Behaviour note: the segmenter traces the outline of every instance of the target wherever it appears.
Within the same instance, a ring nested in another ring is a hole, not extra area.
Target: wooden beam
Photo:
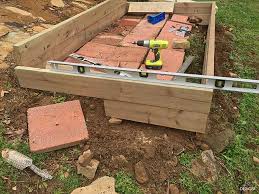
[[[145,105],[141,104],[137,104],[125,102],[113,101],[109,100],[105,100],[104,103],[106,115],[112,117],[141,122],[158,125],[179,129],[196,132],[201,133],[205,133],[207,122],[208,114],[205,114],[188,111],[171,109]]]
[[[174,2],[130,2],[129,5],[128,13],[155,13],[160,12],[173,13],[174,9]]]
[[[127,11],[127,0],[107,0],[98,5],[56,25],[55,26],[40,33],[28,39],[18,43],[14,47],[14,51],[17,65],[25,66],[38,67],[44,68],[47,60],[50,59],[62,59],[69,54],[74,51],[78,49],[89,40],[95,36],[99,32],[116,20],[123,16]]]
[[[119,79],[105,78],[99,78],[95,76],[84,76],[77,74],[72,75],[70,74],[65,74],[61,72],[55,72],[45,69],[18,66],[14,69],[17,76],[18,76],[19,82],[22,87],[71,94],[101,98],[105,99],[122,101],[149,105],[169,108],[173,108],[179,110],[186,110],[196,112],[209,113],[212,96],[212,90],[206,89],[199,89],[190,87],[176,86],[164,84],[152,83]]]
[[[211,12],[211,10],[212,2],[178,2],[180,3],[175,3],[174,9],[174,13],[177,14],[184,14],[182,15],[191,14],[210,14]]]
[[[205,52],[203,70],[203,74],[206,75],[214,75],[214,64],[215,46],[215,20],[216,8],[216,4],[214,1],[212,4],[211,10],[211,14],[208,28],[206,42]]]

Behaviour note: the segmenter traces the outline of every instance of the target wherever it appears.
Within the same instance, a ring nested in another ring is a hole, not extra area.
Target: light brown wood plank
[[[19,66],[15,68],[16,75],[18,76],[19,82],[22,87],[56,92],[60,92],[78,95],[95,97],[99,98],[137,103],[163,107],[168,107],[180,110],[187,110],[196,112],[207,113],[209,112],[212,96],[212,91],[207,89],[197,89],[189,87],[177,86],[162,84],[118,79],[106,78],[100,78],[93,76],[83,76],[78,74],[72,75],[59,72],[53,72],[47,69],[43,69]]]
[[[174,13],[177,14],[210,14],[211,10],[211,8],[212,2],[177,2],[179,3],[175,3],[174,9]]]
[[[161,12],[172,13],[174,9],[174,3],[172,2],[130,2],[129,5],[128,13],[152,13]]]
[[[207,123],[207,119],[208,115],[200,113],[192,112],[182,110],[178,110],[158,107],[132,103],[107,100],[105,100],[104,103],[106,115],[112,117],[141,122],[158,125],[179,129],[196,132],[201,133],[205,133]]]
[[[92,29],[89,34],[85,33],[89,28],[93,28],[92,26],[98,27],[99,31],[104,29],[108,25],[125,14],[127,10],[127,4],[126,0],[108,0],[92,8],[58,24],[53,27],[15,45],[14,47],[14,51],[16,58],[17,65],[39,67],[43,67],[43,65],[49,57],[53,57],[50,59],[57,59],[61,57],[70,53],[68,53],[61,51],[65,48],[69,50],[69,51],[73,50],[74,51],[78,49],[84,44],[87,39],[92,38],[97,34]],[[101,20],[101,28],[94,24],[98,23],[99,25]],[[57,52],[53,53],[54,50],[57,50]],[[68,44],[64,43],[68,41]],[[61,44],[64,47],[60,47]],[[80,35],[84,34],[84,36]]]
[[[208,28],[206,42],[205,52],[203,70],[203,74],[210,75],[214,76],[214,64],[215,46],[215,20],[216,4],[214,1],[211,8],[211,14]]]

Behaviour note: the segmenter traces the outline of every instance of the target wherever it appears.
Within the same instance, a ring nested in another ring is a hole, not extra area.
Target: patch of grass
[[[197,179],[192,176],[187,172],[184,172],[180,174],[180,178],[179,181],[182,187],[186,190],[191,193],[208,194],[214,193],[213,192],[213,186],[209,183],[197,180]]]
[[[44,165],[44,160],[47,159],[48,155],[49,154],[44,153],[40,154],[32,154],[29,149],[29,147],[27,143],[21,141],[17,141],[13,143],[12,144],[5,140],[4,136],[3,138],[3,132],[4,134],[5,130],[4,126],[0,123],[0,150],[2,150],[6,148],[12,149],[17,151],[32,158],[35,165],[39,166],[40,167]],[[24,176],[24,172],[19,170],[14,167],[10,165],[1,158],[3,157],[0,157],[0,177],[4,176],[12,180],[13,181],[17,181],[23,174]],[[4,191],[3,192],[7,191],[7,189],[5,184],[2,178],[0,178],[0,191]]]
[[[235,130],[236,134],[234,143],[227,148],[222,154],[221,156],[231,174],[227,179],[221,179],[217,182],[224,193],[234,193],[233,190],[238,190],[239,187],[247,182],[254,182],[259,175],[259,169],[252,160],[252,156],[259,156],[259,154],[254,148],[259,145],[258,139],[256,138],[256,134],[258,134],[259,112],[259,96],[254,94],[243,94],[239,102],[239,107],[240,115],[238,120],[235,124]],[[235,63],[234,69],[239,76],[243,78],[256,79],[258,68],[256,70],[257,59],[259,51],[259,43],[258,38],[259,26],[258,1],[250,0],[242,0],[238,1],[230,0],[219,0],[217,1],[219,8],[217,18],[217,22],[232,28],[232,32],[235,36],[233,46],[234,50],[229,54],[230,59]]]
[[[137,185],[132,176],[124,172],[119,172],[115,175],[115,179],[116,181],[115,186],[116,192],[117,192],[121,194],[143,194],[143,193]]]
[[[187,167],[191,167],[192,161],[194,159],[197,157],[197,154],[193,153],[182,153],[179,158],[179,163],[184,166]]]
[[[70,193],[75,189],[81,186],[83,179],[82,181],[82,176],[78,175],[77,175],[76,171],[71,165],[67,164],[61,167],[58,173],[57,178],[63,185],[64,186],[60,188],[53,193]]]
[[[10,90],[12,87],[12,86],[11,82],[6,82],[4,85],[4,89],[6,90]]]
[[[66,97],[64,96],[56,96],[53,98],[53,102],[57,104],[57,103],[61,103],[66,101]]]

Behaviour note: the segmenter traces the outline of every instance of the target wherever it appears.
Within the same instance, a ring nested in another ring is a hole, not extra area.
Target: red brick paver
[[[32,108],[28,109],[28,124],[29,138],[30,150],[33,152],[45,152],[59,149],[64,148],[78,144],[83,141],[87,140],[89,138],[87,129],[83,113],[80,104],[81,103],[77,100],[58,104],[44,106]]]
[[[155,39],[159,33],[161,29],[164,25],[168,17],[168,15],[167,15],[165,20],[162,21],[157,24],[153,25],[148,22],[146,17],[140,21],[138,25],[134,28],[130,34],[125,37],[121,43],[122,46],[137,47],[138,47],[137,45],[133,45],[132,42],[139,40],[144,40]]]

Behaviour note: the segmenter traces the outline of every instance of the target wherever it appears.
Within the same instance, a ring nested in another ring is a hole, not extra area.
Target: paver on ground
[[[86,141],[89,137],[87,128],[81,106],[79,100],[74,100],[76,101],[72,101],[56,104],[31,108],[27,110],[28,116],[28,122],[29,140],[30,150],[33,152],[46,152],[64,148],[72,146],[78,144],[83,141]]]

